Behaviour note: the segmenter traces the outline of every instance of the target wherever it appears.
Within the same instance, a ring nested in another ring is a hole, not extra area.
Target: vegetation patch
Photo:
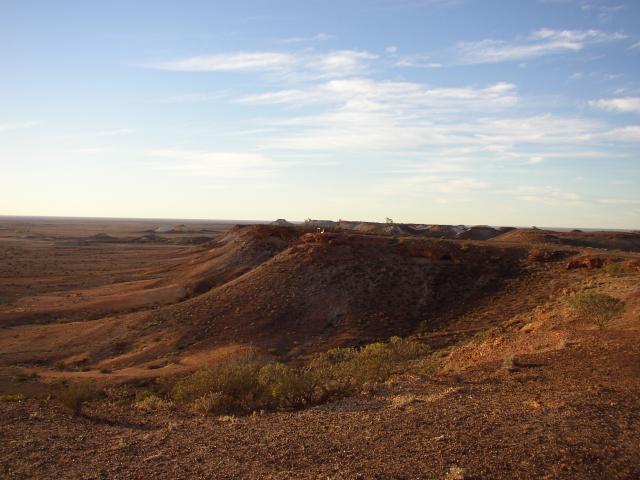
[[[476,344],[483,343],[490,340],[497,338],[500,334],[500,329],[493,327],[495,328],[489,328],[481,330],[472,336],[471,342]]]
[[[17,372],[12,378],[12,380],[16,383],[23,383],[32,380],[38,379],[39,377],[38,373],[32,372]]]
[[[58,399],[63,405],[73,412],[74,416],[79,416],[85,403],[95,399],[98,397],[98,391],[93,383],[89,382],[81,382],[79,383],[73,383],[66,385],[61,385],[60,390],[58,393]]]
[[[5,402],[17,402],[21,401],[25,399],[24,395],[20,394],[2,394],[4,395],[0,395],[0,401]]]
[[[146,411],[150,411],[165,410],[171,408],[173,404],[169,401],[162,398],[154,394],[147,395],[142,400],[136,401],[135,405],[138,409]]]
[[[201,370],[175,383],[171,391],[172,398],[177,404],[188,406],[193,410],[203,414],[223,414],[248,412],[263,409],[267,410],[294,409],[323,402],[359,392],[366,386],[384,381],[394,372],[404,370],[408,362],[428,353],[428,348],[415,341],[392,337],[388,343],[374,343],[361,348],[338,348],[316,355],[305,365],[296,367],[278,363],[268,363],[258,358],[248,357]]]
[[[634,270],[629,266],[621,262],[613,262],[607,264],[604,268],[605,272],[609,275],[615,277],[623,276],[628,275],[634,273]]]
[[[576,312],[581,316],[596,324],[602,328],[612,319],[624,311],[624,302],[616,298],[604,293],[588,290],[577,293],[568,299],[569,303]]]
[[[62,371],[66,369],[66,365],[64,361],[60,360],[58,360],[53,364],[53,368],[57,370]]]

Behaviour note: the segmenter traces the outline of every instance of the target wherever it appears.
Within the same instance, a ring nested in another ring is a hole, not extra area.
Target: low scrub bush
[[[273,408],[293,408],[312,403],[314,399],[314,392],[316,384],[316,379],[312,372],[307,369],[298,369],[279,363],[264,365],[258,375],[258,385],[262,392],[262,398],[266,406]]]
[[[611,276],[617,277],[618,276],[622,276],[634,273],[634,271],[631,267],[620,262],[607,263],[604,268],[606,273]]]
[[[250,359],[234,360],[209,368],[200,370],[183,380],[177,382],[173,390],[173,399],[179,403],[188,403],[210,394],[219,394],[220,398],[217,402],[217,409],[222,413],[237,411],[251,410],[258,400],[260,391],[259,387],[258,376],[262,366],[258,361]]]
[[[66,365],[64,361],[60,360],[59,360],[55,362],[54,361],[53,368],[57,370],[62,371],[66,369]]]
[[[172,398],[176,403],[189,406],[201,414],[225,414],[250,411],[260,409],[294,409],[358,392],[366,385],[385,381],[392,373],[403,369],[407,362],[427,353],[427,347],[414,341],[394,337],[387,343],[374,343],[361,348],[337,348],[316,355],[305,365],[294,367],[279,363],[267,363],[255,358],[243,358],[198,371],[186,378],[176,382],[172,389]]]
[[[154,411],[168,409],[172,407],[172,403],[152,393],[143,397],[141,400],[137,400],[135,404],[136,408],[146,411]]]
[[[5,402],[17,402],[21,401],[25,399],[24,395],[20,394],[2,394],[4,395],[0,395],[0,401]]]
[[[26,372],[22,371],[17,373],[12,377],[12,380],[16,383],[22,383],[37,379],[40,378],[38,374],[34,372]]]
[[[58,394],[58,398],[62,404],[73,412],[74,416],[80,416],[83,406],[86,402],[98,398],[98,392],[95,386],[90,382],[82,382],[80,383],[73,383],[66,385],[62,385]]]
[[[499,336],[500,332],[497,328],[487,328],[489,329],[484,329],[477,332],[470,340],[474,343],[482,343],[494,339]]]
[[[219,392],[212,392],[203,395],[197,398],[192,402],[191,407],[192,411],[203,415],[218,414],[228,410],[228,406],[223,395]]]
[[[135,400],[134,398],[135,403],[143,402],[146,398],[150,397],[155,396],[157,395],[152,390],[144,389],[140,389],[135,392]]]
[[[354,393],[367,384],[372,384],[384,381],[395,371],[401,369],[407,361],[414,359],[429,352],[427,347],[415,341],[392,337],[388,343],[373,343],[359,349],[355,348],[337,348],[314,356],[307,368],[317,376],[319,376],[321,385],[327,395],[331,396],[335,393]]]
[[[596,324],[602,328],[613,318],[623,312],[624,308],[624,302],[607,294],[593,291],[583,291],[577,293],[568,299],[569,303],[578,314]]]

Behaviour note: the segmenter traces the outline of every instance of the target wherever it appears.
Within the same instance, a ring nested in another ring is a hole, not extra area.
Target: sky
[[[310,218],[428,223],[611,228],[640,228],[640,2],[634,0],[291,0],[250,1],[140,0],[134,1],[0,0],[0,215],[36,215],[155,218],[299,220]]]

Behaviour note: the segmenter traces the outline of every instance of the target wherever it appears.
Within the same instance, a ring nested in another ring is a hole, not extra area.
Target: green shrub
[[[279,408],[295,408],[312,402],[314,389],[316,384],[314,376],[306,369],[296,369],[280,363],[264,365],[260,370],[258,376],[258,383],[262,393],[262,399],[267,406]]]
[[[489,340],[497,337],[500,333],[498,329],[494,328],[489,328],[478,331],[471,339],[471,342],[476,343],[482,343]]]
[[[406,362],[426,353],[428,348],[417,342],[394,337],[387,343],[374,343],[361,348],[337,348],[315,355],[306,365],[294,367],[278,363],[268,363],[250,358],[227,362],[216,366],[198,371],[174,384],[171,397],[177,404],[190,405],[193,410],[205,414],[212,413],[223,414],[263,409],[286,409],[297,408],[358,392],[366,385],[385,381],[394,371],[403,369]]]
[[[66,385],[62,385],[58,394],[58,398],[62,404],[73,412],[74,416],[79,416],[85,402],[95,399],[98,395],[98,392],[94,385],[90,382],[82,382]]]
[[[66,366],[66,365],[63,360],[58,360],[53,364],[53,368],[57,370],[61,371],[65,370]]]
[[[0,395],[0,401],[5,402],[18,402],[24,400],[24,395],[20,394],[2,394],[4,395]]]
[[[12,380],[16,383],[22,383],[39,378],[39,375],[35,372],[26,372],[22,371],[17,373],[12,377]]]
[[[630,267],[620,262],[615,262],[611,263],[607,263],[604,268],[606,273],[611,276],[617,277],[618,276],[622,276],[634,273],[634,270]]]
[[[145,389],[140,389],[142,390],[137,390],[135,393],[135,403],[138,403],[143,401],[147,398],[154,396],[156,395],[153,391]]]
[[[227,413],[235,411],[246,411],[251,410],[258,400],[260,395],[260,387],[258,379],[261,364],[256,361],[248,359],[231,361],[209,368],[200,370],[188,377],[176,383],[173,390],[173,399],[178,403],[188,403],[212,393],[220,394],[218,405],[219,413]]]
[[[388,343],[373,343],[359,349],[353,348],[338,348],[314,356],[309,365],[310,369],[323,379],[324,385],[330,393],[334,390],[338,393],[347,393],[357,391],[367,384],[379,383],[387,379],[394,371],[403,369],[407,361],[412,360],[429,352],[428,347],[416,341],[392,337]]]
[[[388,378],[393,367],[390,348],[382,343],[372,343],[359,350],[354,348],[337,348],[315,356],[310,363],[310,370],[321,378],[323,387],[330,393],[351,393],[356,391],[366,384],[380,382]]]
[[[577,293],[568,299],[569,304],[573,307],[575,311],[585,318],[600,326],[602,328],[613,318],[623,312],[624,308],[624,302],[607,294],[588,290]]]

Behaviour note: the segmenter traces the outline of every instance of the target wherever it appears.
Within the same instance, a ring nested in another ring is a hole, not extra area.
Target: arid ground
[[[0,477],[9,479],[38,478],[402,479],[640,479],[640,233],[447,227],[340,222],[323,232],[312,225],[238,225],[210,222],[1,218],[0,223]],[[206,413],[174,401],[161,386],[205,367],[217,366],[257,351],[264,361],[300,367],[330,349],[384,342],[396,335],[425,346],[425,352],[396,368],[382,381],[362,386],[357,392],[294,408],[259,408],[224,414]],[[61,391],[78,383],[94,385],[96,393],[76,416],[61,400]],[[157,394],[156,403],[142,401],[141,391]],[[579,303],[583,299],[605,299],[603,304]]]

